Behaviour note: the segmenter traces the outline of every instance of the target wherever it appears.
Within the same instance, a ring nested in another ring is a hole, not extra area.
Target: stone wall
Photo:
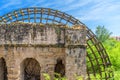
[[[64,43],[64,29],[54,26],[50,25],[33,24],[23,23],[25,24],[21,23],[10,23],[12,24],[1,25],[0,28],[0,42],[1,46],[3,44],[29,44],[33,45],[32,44],[42,45],[46,44],[44,45],[51,45],[51,44],[53,45],[59,43],[57,42],[62,43]]]
[[[83,77],[86,75],[86,68],[85,55],[86,57],[85,46],[86,42],[85,37],[86,37],[85,33],[86,33],[84,29],[78,30],[80,29],[69,30],[68,28],[66,31],[66,36],[65,40],[66,40],[65,42],[66,46],[65,44],[66,48],[66,53],[65,51],[66,55],[66,75],[68,79],[69,80],[73,80],[75,79],[75,75]]]
[[[54,25],[50,24],[42,25],[44,24],[25,23],[12,23],[10,24],[6,24],[0,25],[0,58],[4,58],[6,62],[7,70],[8,75],[7,73],[8,80],[24,80],[24,64],[23,64],[25,59],[30,58],[34,59],[39,63],[40,67],[40,74],[41,80],[44,80],[43,75],[43,73],[47,73],[54,77],[54,71],[56,62],[57,64],[57,59],[61,59],[63,63],[65,66],[65,75],[68,79],[69,80],[74,80],[74,75],[85,76],[86,74],[86,65],[85,61],[86,51],[85,44],[86,46],[86,31],[84,27],[82,26],[78,26],[78,24],[76,29],[76,27],[70,28],[67,27],[62,25]],[[0,70],[1,72],[2,68],[0,65]],[[0,76],[2,75],[4,74],[0,74]],[[1,62],[0,64],[1,66]]]

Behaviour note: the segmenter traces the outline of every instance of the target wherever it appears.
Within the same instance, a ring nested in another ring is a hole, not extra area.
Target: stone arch
[[[38,61],[36,59],[32,58],[27,58],[22,62],[21,67],[21,77],[22,79],[20,80],[42,80],[40,79],[41,77],[40,72],[41,68]]]
[[[4,58],[0,58],[0,80],[8,80],[7,75],[8,74],[7,69],[6,62]]]
[[[62,59],[58,58],[56,61],[55,68],[54,67],[54,72],[60,74],[60,76],[63,76],[61,77],[65,76],[65,64],[64,64]],[[56,74],[55,77],[58,77]]]

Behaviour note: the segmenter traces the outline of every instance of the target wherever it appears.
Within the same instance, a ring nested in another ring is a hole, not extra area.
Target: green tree
[[[112,65],[113,66],[115,70],[119,70],[120,72],[120,41],[118,41],[114,39],[110,39],[108,40],[103,44],[106,49],[107,52],[110,58]]]
[[[109,38],[112,33],[113,32],[109,32],[109,30],[108,30],[103,26],[97,26],[95,33],[95,34],[100,41],[103,42],[105,42],[108,38],[109,40]]]

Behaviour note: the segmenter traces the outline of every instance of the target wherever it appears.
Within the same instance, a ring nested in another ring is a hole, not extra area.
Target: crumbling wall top
[[[12,22],[14,23],[5,24],[1,24],[0,27],[0,45],[17,45],[15,44],[24,45],[59,45],[57,44],[62,45],[74,45],[72,44],[80,45],[84,45],[85,43],[86,34],[86,30],[84,26],[76,25],[72,26],[74,27],[65,26],[67,25],[57,24],[46,24],[30,23],[16,22]]]

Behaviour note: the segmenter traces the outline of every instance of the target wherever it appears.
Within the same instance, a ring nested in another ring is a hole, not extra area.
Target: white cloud
[[[70,11],[71,9],[71,11],[75,9],[79,9],[84,6],[90,3],[92,1],[90,0],[85,1],[83,0],[78,0],[73,2],[69,4],[68,3],[65,7],[64,6],[62,10],[65,11]],[[67,1],[68,0],[66,0],[66,1]]]
[[[94,5],[89,9],[86,10],[84,14],[83,12],[81,17],[78,13],[78,16],[83,20],[102,20],[100,19],[104,20],[108,20],[107,19],[109,20],[111,17],[116,16],[120,14],[120,13],[116,15],[115,15],[116,13],[114,12],[120,12],[120,11],[117,11],[120,9],[120,5],[117,4],[119,3],[110,3],[106,2],[103,2],[99,3],[95,5]],[[82,13],[80,12],[79,12],[80,14]]]

